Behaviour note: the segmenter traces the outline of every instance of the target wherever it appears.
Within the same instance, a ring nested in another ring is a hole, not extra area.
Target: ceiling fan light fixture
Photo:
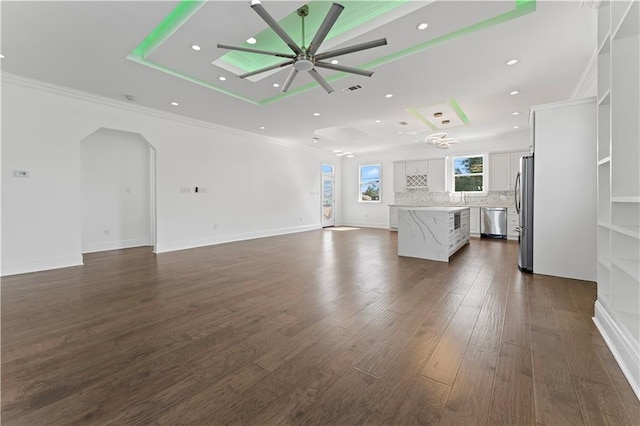
[[[314,66],[312,62],[305,58],[303,59],[298,59],[293,65],[296,70],[301,71],[310,71]]]
[[[417,27],[418,30],[426,30],[424,29],[428,28],[428,23],[420,23]]]

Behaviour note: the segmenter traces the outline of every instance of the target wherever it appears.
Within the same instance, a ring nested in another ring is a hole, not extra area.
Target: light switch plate
[[[16,177],[22,178],[26,178],[30,177],[30,175],[29,171],[23,170],[14,170],[13,172],[13,176]]]

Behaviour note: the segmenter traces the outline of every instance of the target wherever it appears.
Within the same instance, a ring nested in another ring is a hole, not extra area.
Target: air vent
[[[405,126],[409,124],[405,121],[400,121],[399,124],[403,126]]]
[[[364,87],[363,86],[359,84],[355,84],[357,85],[353,85],[345,88],[342,90],[346,93],[352,92],[360,89]]]

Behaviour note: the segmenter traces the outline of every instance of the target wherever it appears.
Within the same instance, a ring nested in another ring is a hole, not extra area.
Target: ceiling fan
[[[281,91],[286,93],[299,71],[307,71],[317,83],[329,93],[335,91],[315,68],[323,68],[370,77],[373,72],[326,62],[323,60],[343,55],[382,46],[387,44],[386,38],[358,44],[321,53],[317,53],[320,46],[344,9],[344,6],[334,2],[308,47],[304,47],[304,18],[310,13],[307,4],[297,9],[297,13],[302,19],[302,47],[298,45],[269,14],[262,5],[260,0],[252,0],[251,7],[288,46],[295,54],[289,54],[220,44],[216,45],[219,48],[280,57],[290,59],[285,62],[239,75],[240,78],[245,78],[268,71],[293,65],[291,70],[285,82],[282,86]]]

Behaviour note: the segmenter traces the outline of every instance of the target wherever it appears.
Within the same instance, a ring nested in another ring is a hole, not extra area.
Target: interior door
[[[333,176],[322,176],[322,226],[325,227],[335,226],[335,187],[335,180]]]

